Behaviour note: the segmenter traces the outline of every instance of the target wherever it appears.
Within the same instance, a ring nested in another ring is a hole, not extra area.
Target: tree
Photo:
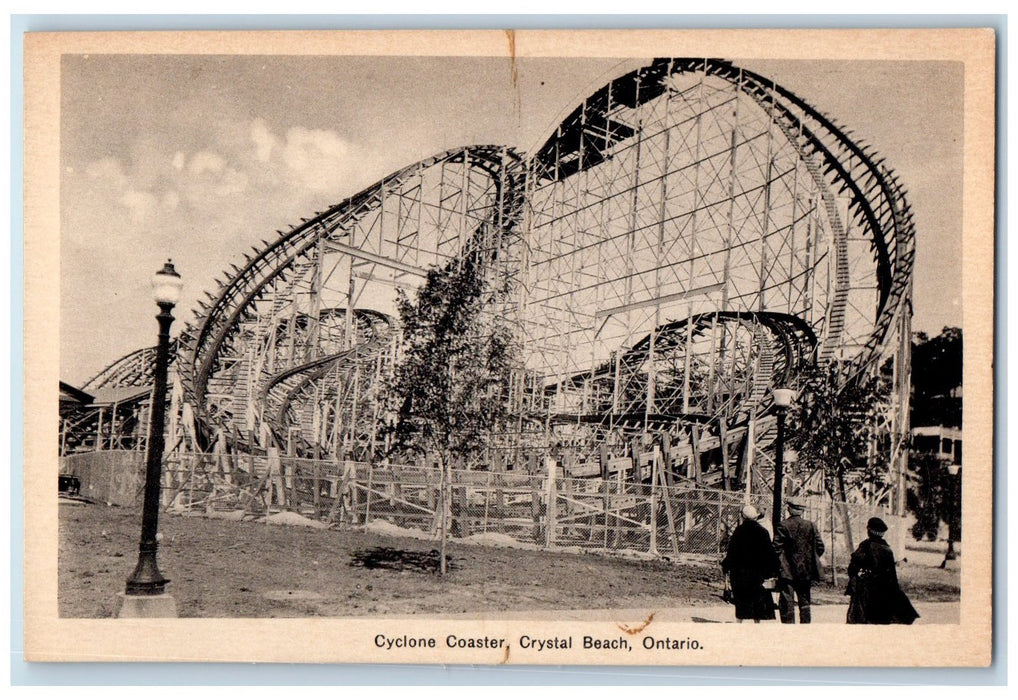
[[[790,442],[797,449],[799,468],[808,473],[822,471],[827,491],[844,502],[849,487],[873,479],[879,475],[869,473],[868,454],[872,418],[878,404],[886,397],[887,385],[882,376],[861,376],[846,383],[836,362],[823,366],[815,366],[805,373],[799,401],[800,410],[794,418],[793,438]]]
[[[945,326],[939,335],[932,338],[921,332],[916,334],[912,346],[912,380],[911,425],[916,426],[941,426],[962,427],[962,398],[960,392],[963,376],[963,340],[961,328]],[[952,473],[948,463],[937,455],[915,449],[910,454],[912,484],[907,496],[907,507],[917,516],[912,531],[916,539],[937,537],[941,520],[948,524],[948,558],[953,558],[953,543],[960,539],[961,519],[960,476]]]
[[[922,332],[916,334],[912,346],[912,378],[911,425],[939,425],[961,427],[962,400],[957,391],[962,385],[963,357],[963,342],[961,329],[956,327],[945,327],[939,335],[933,338]]]
[[[917,517],[912,529],[913,537],[917,540],[927,539],[931,541],[937,538],[941,521],[947,523],[952,531],[949,539],[953,541],[960,538],[960,494],[957,485],[958,477],[951,474],[947,462],[934,454],[922,452],[912,452],[910,462],[913,474],[913,487],[907,492],[907,507]]]
[[[442,547],[440,572],[445,573],[446,521],[450,502],[449,477],[454,456],[468,463],[478,461],[491,433],[502,428],[508,419],[508,392],[515,356],[512,332],[505,319],[491,312],[490,305],[502,290],[492,289],[486,278],[485,262],[479,253],[470,252],[440,268],[432,268],[414,300],[401,292],[397,301],[403,336],[403,357],[396,367],[389,391],[398,406],[393,434],[395,451],[410,455],[435,455],[443,475],[439,509]]]
[[[846,381],[838,364],[831,363],[823,366],[814,365],[803,374],[804,381],[800,391],[799,410],[793,417],[791,445],[797,450],[799,470],[808,473],[822,472],[827,493],[840,503],[848,550],[854,549],[846,502],[849,488],[862,483],[874,483],[880,475],[872,472],[868,457],[875,408],[886,398],[889,388],[885,372],[874,375],[863,375]]]

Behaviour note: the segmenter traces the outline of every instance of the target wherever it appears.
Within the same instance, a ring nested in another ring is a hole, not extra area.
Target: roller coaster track
[[[727,231],[752,221],[742,242],[716,235],[727,252],[759,243],[759,286],[728,298],[729,268],[719,264],[700,288],[692,283],[693,243],[689,243],[690,284],[681,289],[647,286],[650,298],[610,297],[609,310],[644,309],[716,284],[725,294],[709,313],[691,304],[683,320],[625,320],[613,358],[561,379],[555,343],[540,369],[530,367],[533,406],[517,417],[535,433],[573,424],[598,436],[672,430],[687,423],[686,436],[710,434],[716,446],[727,428],[729,454],[748,433],[746,421],[755,416],[758,447],[773,438],[770,398],[774,386],[796,386],[800,371],[811,362],[842,361],[844,385],[879,366],[893,342],[907,343],[907,321],[915,252],[915,226],[903,186],[873,150],[833,120],[770,79],[715,58],[664,58],[609,82],[574,109],[540,148],[527,158],[504,146],[480,145],[446,151],[395,172],[256,248],[222,276],[182,332],[173,353],[186,404],[192,406],[199,448],[227,421],[258,421],[264,432],[230,438],[241,450],[261,450],[266,436],[304,456],[318,455],[328,440],[317,433],[327,418],[372,438],[380,420],[378,404],[368,406],[391,367],[398,334],[393,319],[383,312],[354,307],[352,261],[350,289],[328,297],[320,293],[326,253],[396,270],[386,282],[411,288],[428,270],[484,253],[485,274],[502,275],[488,300],[497,314],[517,303],[521,319],[539,307],[540,293],[566,298],[575,285],[556,267],[531,290],[525,281],[519,300],[507,291],[527,264],[545,254],[535,220],[575,218],[574,238],[556,237],[554,257],[566,258],[599,236],[632,235],[654,217],[665,240],[666,207],[704,209],[728,202],[748,210]],[[674,108],[691,123],[710,110],[721,147],[701,155],[699,131],[677,150],[688,159],[671,164],[667,137],[655,163],[640,160],[643,117],[669,131],[672,103],[664,103],[664,120],[653,122],[658,97],[679,93],[694,75],[702,92]],[[778,240],[795,256],[796,225],[823,246],[812,258],[807,244],[798,277],[791,262],[772,276],[790,288],[808,275],[820,277],[821,294],[787,299],[769,312],[768,236],[792,234],[793,242]],[[83,386],[87,390],[150,385],[155,348],[144,348],[115,361]],[[602,256],[595,274],[599,282],[631,279],[647,271]],[[765,138],[768,151],[748,149],[758,171],[736,170],[736,152],[757,135]],[[636,207],[642,168],[662,186],[653,206]],[[624,201],[627,214],[594,223],[586,197],[601,204]],[[438,241],[424,264],[410,254],[425,228]],[[749,192],[790,183],[798,187],[777,204]],[[76,435],[96,434],[96,412],[64,423]],[[427,224],[405,222],[403,204],[440,212]],[[665,179],[680,181],[690,167],[693,181],[669,203]],[[438,190],[425,195],[425,172],[442,171]],[[531,347],[570,329],[535,330]],[[512,233],[521,255],[513,260],[503,237]],[[378,249],[362,249],[374,221]],[[705,81],[722,99],[712,102],[701,97]],[[783,159],[772,177],[771,143]],[[786,218],[772,225],[769,214],[784,205]],[[444,179],[446,166],[464,178],[462,184]],[[740,103],[751,112],[748,126],[739,122]],[[445,213],[462,204],[457,226]],[[395,228],[383,228],[382,215],[401,221]],[[706,187],[696,179],[702,168],[711,179]],[[588,178],[573,177],[605,164]],[[471,201],[479,179],[486,187]],[[564,363],[576,372],[575,356]]]
[[[879,295],[877,320],[863,351],[852,360],[856,372],[864,370],[875,358],[899,309],[911,280],[914,262],[915,230],[912,214],[905,201],[905,191],[896,177],[870,147],[850,138],[850,133],[790,91],[758,74],[738,68],[726,61],[708,61],[707,70],[731,81],[739,81],[740,88],[765,108],[770,105],[778,118],[774,120],[788,134],[799,130],[798,145],[808,166],[814,162],[812,156],[819,157],[824,174],[833,176],[833,183],[839,192],[850,192],[850,215],[867,233],[875,259]],[[847,286],[847,270],[839,253],[836,288]],[[833,349],[833,344],[823,347],[823,353],[829,356]],[[843,311],[843,307],[832,309],[832,314]],[[797,109],[805,118],[795,115]]]
[[[500,146],[474,146],[445,152],[400,170],[290,230],[273,242],[265,241],[262,250],[254,249],[254,257],[246,257],[243,266],[234,265],[224,281],[217,281],[219,288],[200,303],[195,322],[181,333],[181,361],[178,367],[188,402],[193,406],[199,434],[208,433],[211,420],[206,402],[210,379],[233,348],[241,324],[258,317],[255,305],[265,297],[271,283],[300,273],[302,269],[314,264],[313,257],[320,240],[340,241],[349,235],[359,220],[381,207],[387,193],[396,191],[424,169],[447,163],[459,163],[488,173],[495,189],[493,215],[500,230],[510,227],[522,209],[522,182],[518,156],[510,149]]]
[[[565,119],[554,137],[533,157],[538,178],[561,179],[610,159],[614,146],[633,131],[604,111],[612,103],[634,108],[666,93],[668,75],[700,72],[727,81],[756,102],[795,148],[822,192],[825,210],[832,227],[836,257],[835,280],[820,357],[828,360],[839,347],[848,291],[851,286],[845,242],[847,234],[832,193],[849,195],[849,219],[865,231],[874,257],[876,281],[879,292],[877,318],[861,352],[852,357],[851,377],[871,366],[888,338],[888,332],[908,294],[914,261],[915,227],[911,211],[905,201],[905,189],[872,148],[851,138],[851,133],[788,90],[769,79],[720,59],[688,58],[662,58],[613,81],[589,97]],[[564,169],[560,159],[560,144],[566,134],[591,130],[591,125],[600,127],[605,135],[599,148],[596,140],[585,141],[583,154]]]
[[[357,364],[373,360],[386,348],[391,338],[393,325],[390,317],[379,312],[364,310],[353,310],[359,331],[350,348],[320,357],[278,373],[261,386],[259,402],[267,418],[267,423],[278,444],[285,444],[288,428],[299,423],[298,416],[291,409],[315,383],[331,372],[338,370],[348,370]],[[301,445],[302,451],[314,449],[308,441]]]
[[[632,345],[615,361],[604,362],[591,371],[578,373],[562,382],[545,386],[545,396],[551,396],[562,390],[580,390],[588,383],[611,383],[617,372],[623,387],[637,383],[639,390],[630,393],[644,398],[647,370],[642,368],[651,357],[652,348],[657,361],[668,356],[681,358],[687,346],[707,337],[716,324],[736,324],[748,330],[754,340],[757,360],[748,377],[743,377],[741,391],[729,391],[727,397],[709,410],[691,412],[682,410],[684,402],[680,392],[655,396],[655,410],[648,414],[646,400],[639,398],[626,404],[624,413],[598,412],[581,415],[561,414],[552,417],[552,423],[578,422],[641,428],[650,423],[661,425],[673,424],[677,421],[705,423],[724,418],[730,421],[759,407],[766,412],[771,388],[791,385],[798,370],[803,367],[815,351],[817,340],[811,328],[800,318],[782,313],[729,311],[705,313],[664,324]]]
[[[133,351],[110,364],[86,382],[81,388],[87,391],[110,387],[141,387],[152,384],[155,363],[156,347],[152,346]],[[170,363],[175,358],[177,346],[177,340],[173,339],[170,345]]]
[[[145,347],[127,354],[110,364],[87,381],[82,387],[83,391],[95,395],[96,405],[77,407],[66,415],[62,415],[61,438],[61,451],[65,453],[74,452],[91,441],[100,440],[111,447],[123,444],[132,444],[136,438],[132,436],[138,426],[142,408],[151,398],[151,391],[124,391],[131,389],[145,390],[152,386],[156,351],[156,347]],[[177,341],[172,339],[170,347],[170,362],[175,356]]]

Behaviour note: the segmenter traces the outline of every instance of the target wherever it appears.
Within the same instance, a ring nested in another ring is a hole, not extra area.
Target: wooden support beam
[[[618,313],[636,310],[649,307],[659,307],[670,302],[708,294],[724,289],[724,282],[697,287],[689,290],[667,295],[656,297],[642,301],[629,304],[625,304],[596,311],[594,315],[595,319],[607,318]]]
[[[421,277],[426,277],[428,273],[425,269],[394,259],[359,249],[355,247],[336,242],[330,241],[325,249],[329,252],[338,252],[349,256],[403,272]]]

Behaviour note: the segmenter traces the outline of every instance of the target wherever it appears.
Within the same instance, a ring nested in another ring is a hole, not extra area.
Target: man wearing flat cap
[[[811,623],[811,582],[820,580],[820,570],[819,559],[825,551],[825,545],[815,524],[802,517],[806,507],[799,501],[790,499],[787,503],[789,516],[778,525],[774,539],[774,546],[779,556],[780,566],[778,580],[780,622],[787,624],[795,624],[795,606],[798,605],[800,624]]]
[[[846,594],[851,596],[847,619],[848,624],[912,624],[919,616],[906,595],[901,589],[897,578],[893,551],[883,538],[889,527],[882,519],[873,516],[867,523],[868,539],[862,542],[852,555],[848,569],[849,581]]]

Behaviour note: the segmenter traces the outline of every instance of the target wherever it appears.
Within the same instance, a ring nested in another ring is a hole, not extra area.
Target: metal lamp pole
[[[781,388],[773,390],[773,402],[777,419],[777,433],[775,443],[775,463],[772,510],[772,525],[775,534],[781,521],[782,490],[783,482],[785,417],[794,395],[794,390]]]
[[[952,510],[948,524],[948,545],[944,560],[941,565],[941,568],[946,568],[947,562],[957,559],[957,554],[954,548],[954,544],[959,538],[957,530],[957,526],[960,519],[958,512],[961,507],[961,467],[953,464],[948,466],[948,471],[951,478],[952,504]]]
[[[163,594],[168,581],[159,571],[156,557],[158,546],[157,538],[161,472],[164,442],[165,407],[169,354],[169,330],[174,318],[171,313],[179,297],[182,281],[170,260],[152,279],[154,297],[161,311],[156,317],[159,323],[159,331],[148,443],[142,524],[138,562],[134,571],[127,580],[125,594],[130,595],[151,596]]]

